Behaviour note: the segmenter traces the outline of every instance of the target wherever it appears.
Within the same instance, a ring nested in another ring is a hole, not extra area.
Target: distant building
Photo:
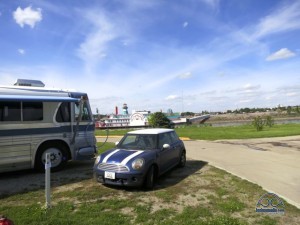
[[[124,103],[122,109],[123,109],[122,114],[118,114],[118,107],[116,106],[115,110],[115,114],[111,114],[106,118],[104,118],[104,120],[96,122],[96,127],[119,127],[138,126],[147,126],[148,124],[148,117],[151,113],[150,111],[142,110],[144,111],[139,111],[133,110],[131,115],[128,112],[128,107],[126,103]]]
[[[122,109],[122,114],[118,114],[118,108],[116,105],[115,109],[115,113],[110,115],[102,120],[96,122],[96,127],[128,127],[132,126],[137,127],[144,127],[149,125],[148,120],[148,119],[152,112],[144,110],[140,111],[136,110],[132,110],[132,114],[128,114],[128,107],[126,103],[124,103]],[[210,115],[195,116],[190,118],[182,117],[179,113],[175,113],[170,109],[169,108],[166,114],[166,115],[171,121],[174,125],[177,125],[191,123],[203,123],[208,119],[210,118]]]
[[[133,112],[130,117],[130,126],[147,126],[148,124],[148,116],[149,116],[151,112],[149,111],[145,111],[146,110],[142,111],[133,111]]]
[[[171,115],[168,109],[167,115],[166,115],[169,120],[174,124],[183,124],[187,123],[187,118],[185,118],[181,117],[180,113],[173,113],[173,111]]]
[[[127,115],[120,114],[116,115],[117,114],[112,114],[107,117],[109,118],[105,118],[103,124],[102,122],[102,126],[107,127],[118,127],[129,126],[130,122],[129,116]]]
[[[210,118],[210,114],[209,114],[198,116],[188,117],[190,118],[183,117],[178,113],[174,113],[171,116],[167,115],[168,119],[170,119],[173,124],[176,125],[191,123],[203,123]]]

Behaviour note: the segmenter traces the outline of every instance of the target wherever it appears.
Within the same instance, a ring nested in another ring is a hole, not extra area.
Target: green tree
[[[183,112],[182,111],[181,116],[193,116],[196,114],[192,112]]]
[[[148,118],[149,126],[156,128],[170,128],[172,127],[172,123],[171,122],[167,117],[166,115],[161,112],[157,112],[153,114]]]
[[[245,109],[241,109],[241,111],[246,113],[250,113],[251,109],[249,108],[243,108]]]

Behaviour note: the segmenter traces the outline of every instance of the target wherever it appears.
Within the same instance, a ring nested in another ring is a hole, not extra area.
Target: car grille
[[[115,172],[127,172],[129,171],[128,167],[121,165],[113,164],[105,163],[101,163],[98,165],[98,169],[106,171]]]

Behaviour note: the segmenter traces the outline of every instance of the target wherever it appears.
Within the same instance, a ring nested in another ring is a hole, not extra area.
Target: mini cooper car
[[[116,147],[101,154],[96,158],[93,170],[95,178],[98,182],[111,185],[128,186],[144,186],[149,189],[153,188],[154,184],[156,178],[176,166],[184,167],[186,162],[186,150],[183,142],[178,137],[176,133],[173,129],[147,129],[128,132],[121,140],[122,141],[116,143]]]

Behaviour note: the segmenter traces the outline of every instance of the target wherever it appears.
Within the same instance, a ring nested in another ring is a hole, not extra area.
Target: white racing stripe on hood
[[[133,158],[144,152],[145,151],[136,151],[136,152],[130,155],[124,159],[121,163],[121,165],[126,165],[128,161],[129,161]]]
[[[107,155],[106,156],[103,160],[103,161],[101,162],[106,163],[109,158],[110,157],[117,152],[121,150],[119,149],[117,149]]]

